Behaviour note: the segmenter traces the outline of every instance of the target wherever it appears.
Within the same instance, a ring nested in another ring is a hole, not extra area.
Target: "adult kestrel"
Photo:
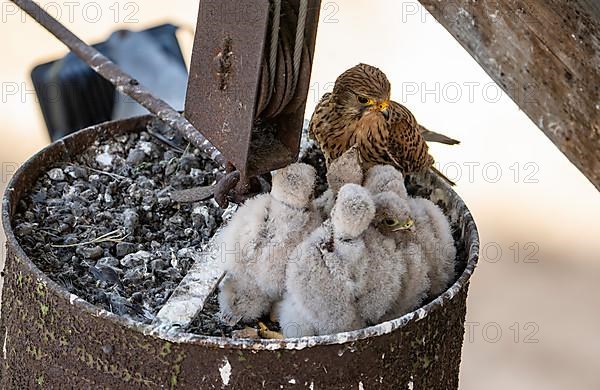
[[[327,164],[340,156],[347,150],[356,144],[365,168],[380,164],[393,165],[405,175],[431,169],[451,184],[454,184],[433,167],[434,159],[429,153],[427,140],[455,145],[458,141],[437,133],[430,131],[419,125],[411,112],[401,104],[390,100],[390,83],[384,73],[378,68],[364,64],[359,64],[343,73],[337,78],[332,93],[326,93],[319,102],[311,119],[309,130],[310,136],[315,139],[324,153]]]

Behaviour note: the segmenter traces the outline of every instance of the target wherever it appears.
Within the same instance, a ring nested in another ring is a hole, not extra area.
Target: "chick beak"
[[[408,222],[407,226],[401,226],[397,228],[392,230],[393,232],[400,231],[410,231],[410,232],[414,231],[414,222],[411,218]]]

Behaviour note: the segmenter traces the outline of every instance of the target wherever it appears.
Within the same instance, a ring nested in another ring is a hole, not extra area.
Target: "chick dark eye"
[[[384,219],[384,221],[383,221],[385,225],[389,226],[393,226],[398,222],[393,219],[391,219],[387,218],[389,219]]]
[[[364,104],[365,104],[369,103],[369,99],[365,97],[361,96],[358,96],[358,99],[359,103]]]

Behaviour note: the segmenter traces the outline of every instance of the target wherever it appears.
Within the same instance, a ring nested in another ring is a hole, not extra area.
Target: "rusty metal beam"
[[[584,175],[600,190],[600,6],[597,1],[587,0],[564,1],[560,0],[534,1],[518,0],[483,0],[475,2],[466,0],[441,1],[437,0],[419,0],[422,5],[448,30],[482,67]]]
[[[242,179],[266,173],[296,161],[298,155],[306,101],[309,85],[321,0],[282,0],[280,13],[269,7],[275,3],[268,0],[202,0],[200,4],[185,107],[185,115],[196,128],[206,129],[205,135],[225,156],[241,174]],[[276,68],[269,70],[270,53],[274,41],[277,54]],[[281,15],[280,28],[273,27],[274,15]],[[293,53],[301,54],[295,64]],[[297,41],[297,30],[302,33]]]
[[[208,129],[206,135],[212,143],[225,153],[227,159],[232,162],[237,169],[243,172],[250,150],[244,146],[250,145],[252,125],[254,121],[255,107],[258,97],[258,84],[260,79],[264,45],[269,16],[269,0],[244,0],[238,1],[204,0],[200,2],[185,105],[185,116],[196,126]]]
[[[98,51],[84,42],[34,2],[30,0],[11,0],[62,42],[75,54],[90,66],[95,71],[114,85],[118,91],[132,98],[170,126],[177,130],[186,139],[196,147],[204,152],[219,164],[225,166],[226,161],[222,154],[183,116],[162,99],[156,97],[135,79],[123,71],[119,67]]]

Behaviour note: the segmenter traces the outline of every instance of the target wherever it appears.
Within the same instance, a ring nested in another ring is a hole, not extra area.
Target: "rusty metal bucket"
[[[283,340],[243,340],[185,334],[174,336],[152,334],[150,326],[132,322],[83,301],[49,279],[20,248],[13,232],[12,217],[19,201],[53,162],[65,161],[84,150],[102,135],[140,131],[151,117],[147,116],[107,123],[85,129],[49,146],[29,159],[12,179],[3,201],[2,220],[7,240],[7,253],[0,325],[0,342],[2,347],[0,389],[49,388],[184,388],[197,389],[220,388],[254,389],[263,388],[357,389],[457,389],[463,337],[468,282],[478,260],[479,238],[472,216],[458,195],[432,177],[432,184],[443,189],[452,220],[458,226],[459,278],[446,292],[425,306],[400,318],[364,329],[333,335]]]

